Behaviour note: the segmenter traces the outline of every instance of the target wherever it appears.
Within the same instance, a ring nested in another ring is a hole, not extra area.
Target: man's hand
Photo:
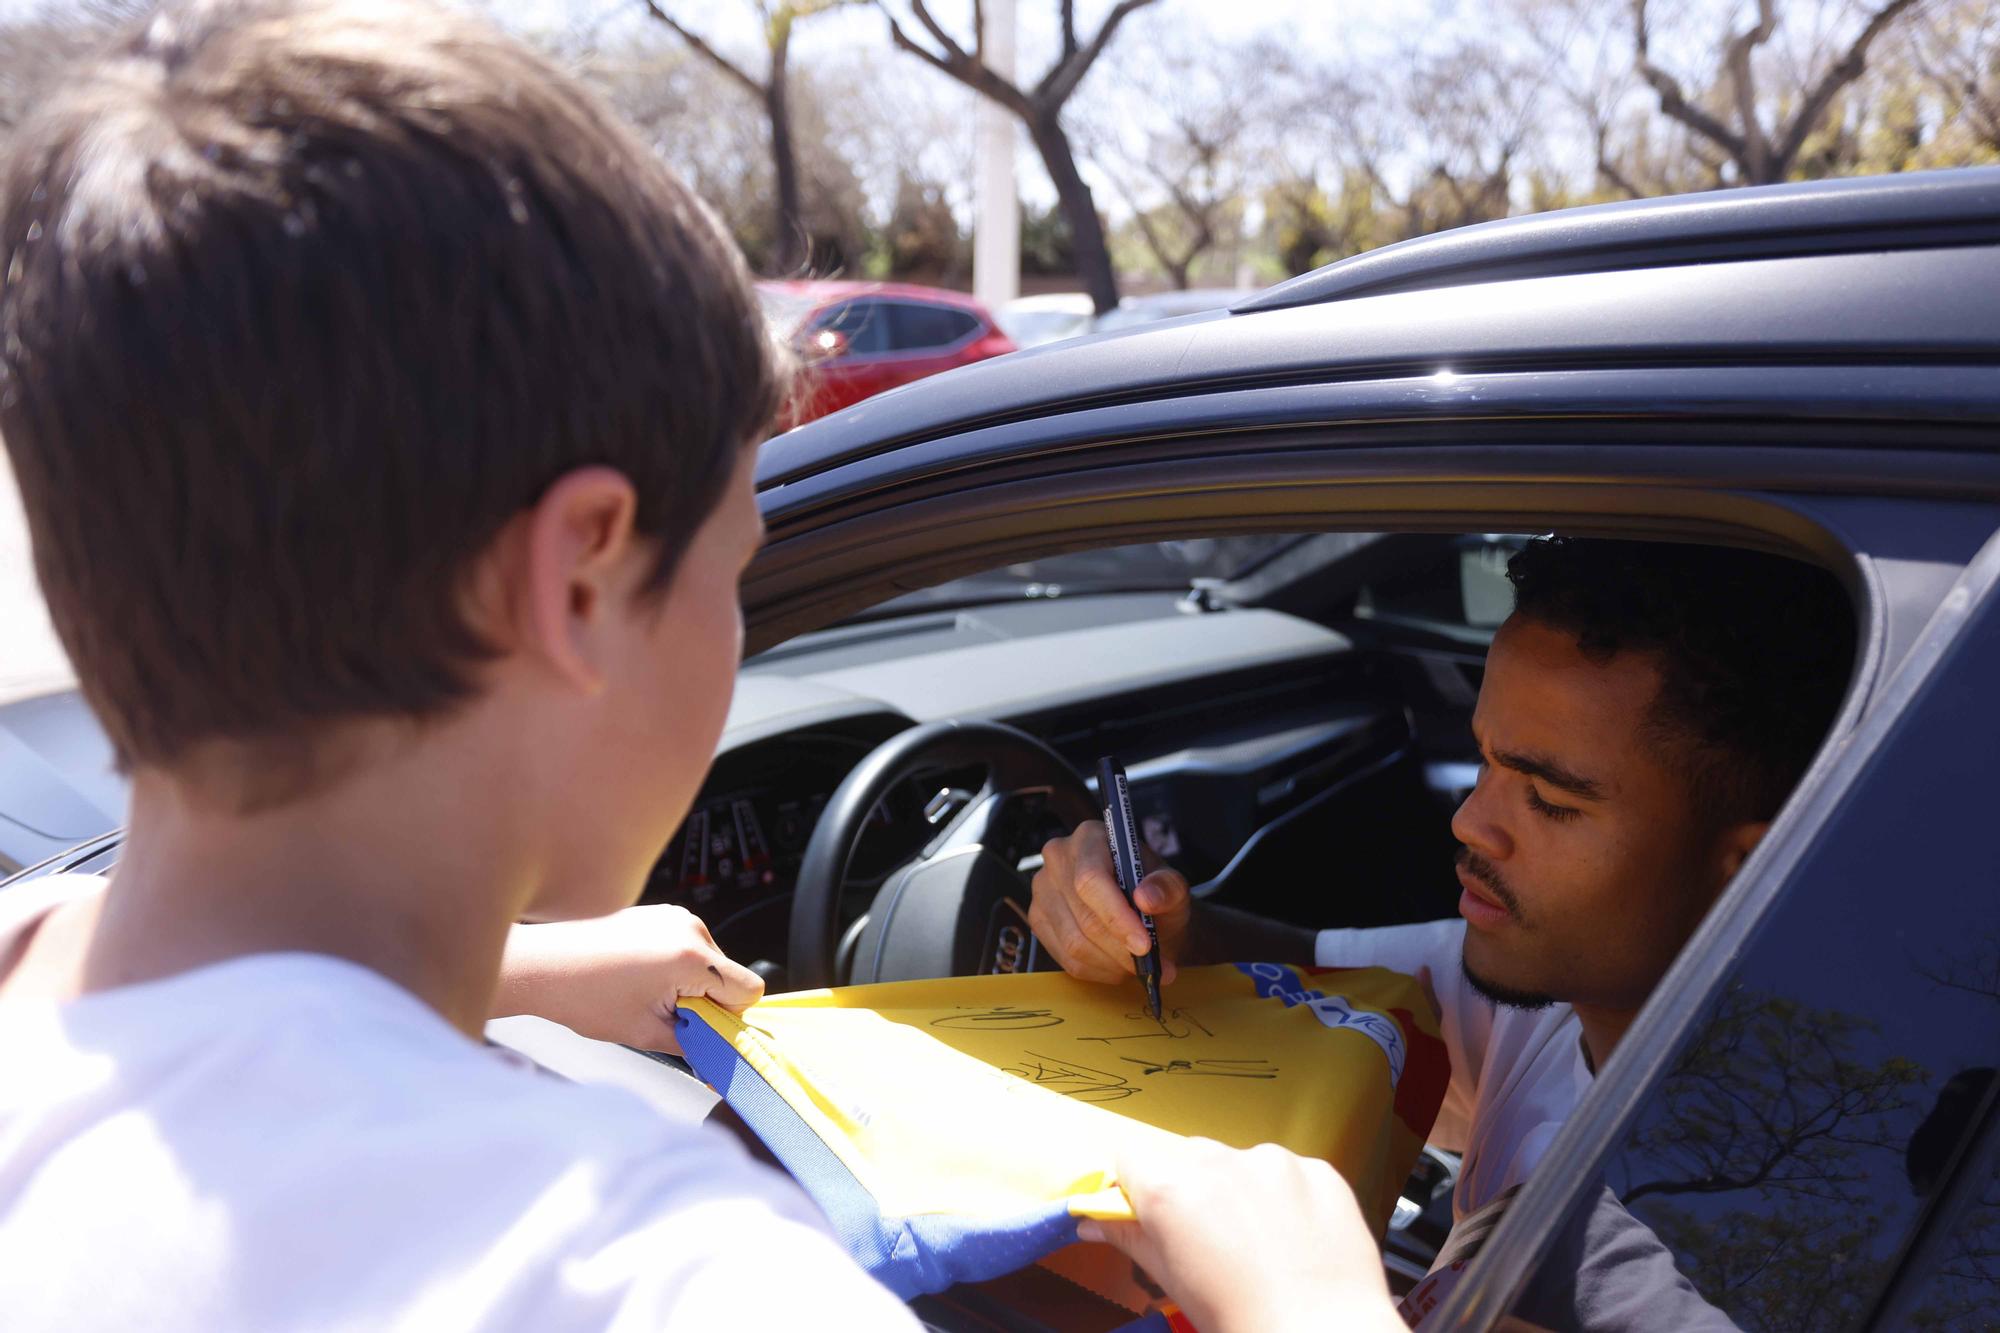
[[[1090,821],[1079,825],[1069,837],[1052,840],[1043,847],[1044,864],[1033,878],[1029,923],[1037,938],[1068,974],[1104,984],[1130,979],[1136,974],[1132,958],[1151,947],[1144,926],[1118,886],[1104,824]],[[1134,902],[1154,919],[1161,955],[1163,984],[1173,980],[1189,926],[1191,902],[1187,880],[1169,867],[1155,868],[1141,880]],[[1150,863],[1154,860],[1144,848],[1140,854]]]
[[[1085,1221],[1078,1226],[1082,1239],[1113,1243],[1158,1282],[1204,1333],[1267,1333],[1330,1329],[1403,1333],[1406,1327],[1391,1302],[1376,1245],[1347,1184],[1328,1164],[1267,1144],[1243,1152],[1205,1139],[1176,1140],[1163,1136],[1134,1144],[1118,1160],[1118,1178],[1138,1217],[1133,1222]]]
[[[700,995],[737,1012],[760,999],[765,985],[757,974],[725,957],[700,919],[678,906],[648,904],[592,920],[515,926],[509,935],[491,1016],[533,1014],[565,1025],[585,1036],[679,1055],[674,1016],[679,1000]]]

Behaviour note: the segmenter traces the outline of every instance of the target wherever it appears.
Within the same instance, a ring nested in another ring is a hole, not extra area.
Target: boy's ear
[[[501,555],[510,586],[504,594],[513,643],[580,691],[593,694],[603,689],[606,613],[630,594],[631,560],[638,543],[635,535],[636,493],[627,476],[612,468],[592,465],[563,474],[513,526],[502,542],[512,548]]]

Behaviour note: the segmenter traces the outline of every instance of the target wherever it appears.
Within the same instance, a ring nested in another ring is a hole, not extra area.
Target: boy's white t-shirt
[[[411,995],[371,970],[323,955],[275,954],[243,958],[63,1002],[0,1002],[0,1323],[10,1333],[83,1330],[517,1330],[916,1329],[914,1317],[837,1246],[816,1208],[787,1178],[756,1163],[721,1129],[671,1123],[631,1094],[566,1083],[509,1054],[473,1043]],[[58,902],[101,886],[91,877],[56,877],[0,893],[0,949]]]

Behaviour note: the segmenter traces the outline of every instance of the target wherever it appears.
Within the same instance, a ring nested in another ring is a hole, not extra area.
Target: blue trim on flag
[[[688,1010],[677,1013],[678,1036],[686,1059],[754,1131],[827,1216],[837,1237],[862,1267],[902,1299],[942,1291],[957,1283],[984,1280],[1017,1270],[1076,1240],[1077,1220],[1062,1202],[1007,1219],[972,1219],[947,1215],[884,1218],[875,1199],[799,1114],[739,1053],[731,1042]]]

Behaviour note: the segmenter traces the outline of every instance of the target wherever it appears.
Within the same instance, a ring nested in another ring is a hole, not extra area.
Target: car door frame
[[[1068,549],[1209,529],[1274,530],[1344,510],[1356,526],[1412,524],[1475,531],[1497,514],[1630,523],[1634,486],[1675,492],[1659,535],[1718,535],[1838,564],[1841,542],[1815,527],[1752,511],[1763,493],[1950,497],[1978,503],[2000,502],[2000,454],[1990,443],[2000,419],[2000,386],[1990,368],[1930,365],[1873,367],[1827,366],[1520,371],[1234,388],[969,424],[964,430],[865,451],[851,447],[852,430],[795,431],[759,461],[759,497],[770,539],[743,583],[752,652],[910,589],[913,574],[930,583],[995,564],[1089,508],[1109,515]],[[834,426],[865,423],[887,408],[872,405]],[[983,524],[980,513],[1010,504],[1016,517]],[[819,459],[798,457],[808,439],[824,443]]]
[[[868,560],[898,563],[948,530],[941,561],[914,576],[919,583],[998,559],[1048,553],[1058,531],[1065,549],[1208,531],[1407,527],[1488,531],[1541,530],[1553,517],[1568,529],[1729,540],[1823,560],[1845,575],[1863,619],[1853,687],[1827,743],[1765,842],[1662,982],[1619,1056],[1558,1143],[1573,1174],[1586,1144],[1600,1156],[1691,1035],[1691,1020],[1774,900],[1806,837],[1870,747],[1864,738],[1890,726],[1953,636],[1955,591],[1976,567],[1989,585],[2000,558],[2000,459],[1931,447],[1943,438],[1920,421],[1746,419],[1740,400],[1731,411],[1681,413],[1668,446],[1629,400],[1624,418],[1569,421],[1562,412],[1442,422],[1405,402],[1400,423],[1373,416],[1365,432],[1336,427],[1164,435],[1148,429],[1103,430],[1117,410],[1092,409],[1092,421],[986,427],[1013,436],[1011,451],[974,439],[932,440],[916,459],[874,460],[875,486],[838,481],[768,488],[765,509],[780,551],[746,586],[755,639],[795,617],[773,571],[809,560],[823,576],[844,577],[817,539],[847,527],[871,532]],[[1442,1327],[1484,1327],[1503,1310],[1566,1212],[1553,1150],[1548,1175],[1538,1174],[1510,1214],[1507,1250],[1489,1249],[1443,1312]],[[1949,531],[1910,532],[1909,501],[1948,518]],[[1604,382],[1560,390],[1570,404],[1620,396]],[[1176,402],[1181,420],[1202,420],[1215,403]],[[1350,406],[1373,386],[1339,385]],[[1832,446],[1799,447],[1806,432]],[[1689,449],[1690,438],[1728,449]]]

